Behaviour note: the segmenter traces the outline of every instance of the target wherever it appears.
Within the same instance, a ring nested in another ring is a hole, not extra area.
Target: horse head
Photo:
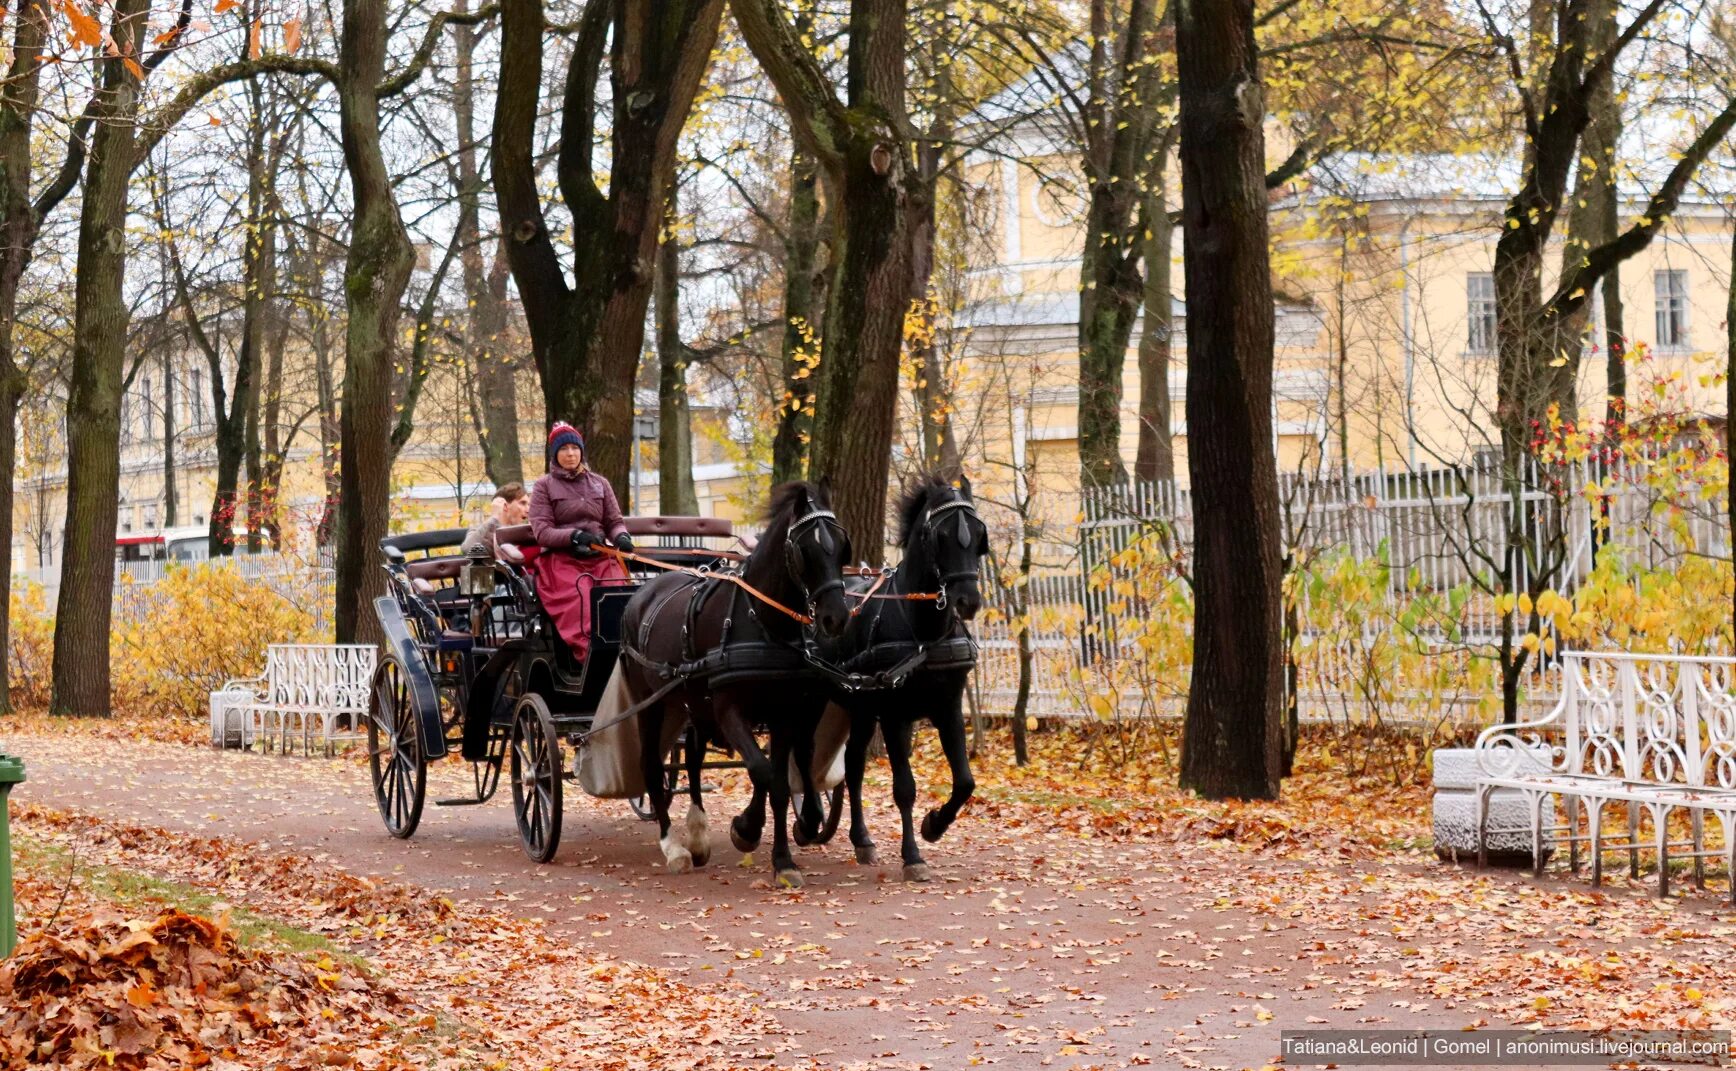
[[[761,547],[783,546],[781,585],[798,594],[820,634],[830,637],[840,634],[850,618],[841,572],[852,558],[850,538],[831,509],[829,485],[792,481],[773,490],[766,518],[766,534]]]
[[[969,479],[961,476],[957,485],[933,474],[920,479],[908,489],[900,504],[901,519],[900,546],[904,549],[906,562],[918,582],[932,583],[938,596],[937,608],[943,611],[951,608],[962,620],[971,621],[982,606],[979,578],[980,560],[988,551],[987,528],[975,510]]]

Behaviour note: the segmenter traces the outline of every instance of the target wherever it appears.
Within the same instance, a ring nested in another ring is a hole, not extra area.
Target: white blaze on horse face
[[[664,855],[669,871],[677,874],[689,872],[693,867],[692,855],[685,845],[676,841],[672,834],[660,839],[660,847]]]

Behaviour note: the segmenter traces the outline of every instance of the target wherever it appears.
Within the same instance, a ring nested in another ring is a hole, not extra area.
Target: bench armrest
[[[1507,777],[1519,773],[1565,772],[1569,766],[1569,757],[1564,744],[1548,742],[1542,734],[1546,729],[1558,733],[1564,729],[1568,695],[1565,688],[1562,697],[1546,716],[1534,721],[1491,726],[1480,733],[1474,746],[1478,765],[1484,774],[1494,777]]]
[[[223,692],[237,692],[249,694],[255,701],[264,700],[268,691],[268,676],[262,675],[258,677],[228,680],[217,690]]]

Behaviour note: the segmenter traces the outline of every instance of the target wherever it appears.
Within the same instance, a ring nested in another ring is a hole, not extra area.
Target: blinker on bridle
[[[794,580],[803,591],[810,617],[814,616],[815,607],[819,596],[835,587],[842,588],[844,583],[841,577],[836,577],[809,591],[801,572],[796,543],[802,529],[811,524],[816,526],[820,549],[827,554],[833,551],[831,535],[824,527],[820,527],[821,522],[827,522],[842,533],[842,527],[833,511],[816,507],[791,523],[786,535],[786,562]]]
[[[937,519],[952,511],[962,511],[968,516],[981,522],[972,502],[963,496],[958,496],[928,510],[924,516],[924,527],[931,543],[935,542],[935,532]],[[945,610],[948,603],[946,591],[950,583],[967,578],[975,579],[980,575],[973,558],[972,568],[948,574],[941,574],[937,560],[933,567],[937,580],[937,609]],[[961,549],[971,546],[972,533],[968,524],[961,518],[957,528],[956,538]]]

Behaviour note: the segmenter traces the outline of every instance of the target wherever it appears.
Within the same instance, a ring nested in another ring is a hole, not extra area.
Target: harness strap
[[[919,667],[928,658],[928,644],[920,644],[913,653],[891,668],[875,673],[858,673],[847,670],[822,658],[809,647],[804,653],[807,662],[846,691],[880,690],[899,687],[909,674]]]
[[[687,677],[677,676],[670,680],[649,696],[620,712],[617,716],[601,726],[593,726],[591,729],[577,735],[578,742],[583,745],[592,737],[628,720],[662,699],[676,688],[685,683]]]
[[[812,618],[788,607],[760,591],[736,574],[704,571],[690,567],[666,563],[631,552],[624,552],[614,547],[603,544],[592,544],[592,549],[615,557],[622,562],[623,570],[628,560],[670,571],[685,573],[689,575],[731,583],[759,601],[804,625],[813,624]]]

